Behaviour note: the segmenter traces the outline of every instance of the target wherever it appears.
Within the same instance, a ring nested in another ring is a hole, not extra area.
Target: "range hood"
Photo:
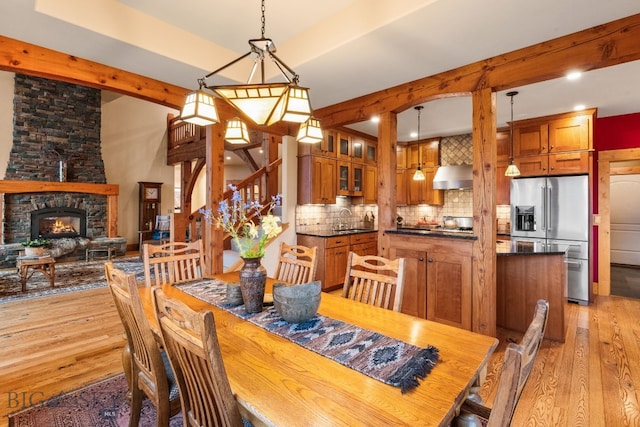
[[[465,165],[456,165],[440,166],[435,175],[433,181],[433,188],[445,190],[452,189],[472,189],[473,180],[472,165]]]

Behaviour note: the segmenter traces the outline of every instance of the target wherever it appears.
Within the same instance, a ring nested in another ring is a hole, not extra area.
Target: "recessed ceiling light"
[[[225,159],[227,160],[231,160],[231,156],[226,156]]]
[[[569,80],[576,80],[582,77],[582,72],[578,71],[572,71],[566,75],[566,78]]]
[[[573,110],[576,111],[580,111],[585,110],[586,106],[583,104],[578,104],[574,106]]]
[[[376,123],[378,123],[380,120],[379,116],[374,116],[371,118],[371,122]]]
[[[414,131],[415,132],[411,132],[410,135],[411,138],[416,138],[418,135],[418,133]]]

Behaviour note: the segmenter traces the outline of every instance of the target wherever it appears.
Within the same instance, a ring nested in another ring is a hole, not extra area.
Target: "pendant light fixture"
[[[232,144],[248,144],[250,141],[248,130],[246,125],[240,118],[236,117],[228,121],[225,133],[225,140]]]
[[[418,150],[419,160],[416,172],[414,173],[413,178],[414,181],[424,181],[426,178],[424,173],[421,168],[421,151],[418,145]],[[418,112],[418,122],[417,141],[421,140],[420,139],[420,121],[421,111],[424,107],[420,105],[413,108]]]
[[[511,106],[510,136],[510,163],[505,172],[505,176],[513,177],[520,176],[520,172],[518,168],[514,163],[513,150],[513,137],[514,133],[513,110],[514,97],[519,93],[516,91],[512,91],[505,94],[511,98],[510,102]]]
[[[219,122],[213,95],[204,89],[209,89],[253,121],[257,125],[271,125],[282,120],[290,122],[303,123],[311,116],[311,107],[309,97],[309,89],[298,86],[299,76],[275,55],[276,49],[272,40],[265,37],[265,0],[261,4],[261,38],[248,40],[250,51],[198,80],[199,89],[187,95],[186,101],[181,114],[182,120],[201,125],[213,124]],[[254,62],[246,85],[209,86],[205,83],[207,79],[253,54]],[[275,83],[265,83],[265,66],[264,61],[267,56],[273,62],[285,78],[287,82]],[[261,78],[260,83],[251,83],[259,66]]]
[[[300,125],[296,140],[303,143],[320,143],[323,139],[322,129],[321,129],[319,120],[312,117],[311,116],[308,120]]]

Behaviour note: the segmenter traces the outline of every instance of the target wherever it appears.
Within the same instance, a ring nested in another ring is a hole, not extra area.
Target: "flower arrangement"
[[[272,200],[268,205],[267,213],[263,215],[261,213],[265,206],[256,201],[245,201],[236,186],[230,184],[229,187],[233,192],[230,202],[224,200],[219,203],[218,215],[214,216],[210,209],[199,209],[204,219],[229,233],[239,249],[240,257],[245,258],[255,258],[264,256],[264,247],[269,238],[276,237],[283,229],[279,224],[280,218],[272,214],[273,207],[281,205],[281,195],[272,196]],[[255,223],[259,219],[261,232]]]
[[[20,243],[25,247],[46,247],[50,245],[50,239],[41,237],[32,240],[28,240],[24,242]]]

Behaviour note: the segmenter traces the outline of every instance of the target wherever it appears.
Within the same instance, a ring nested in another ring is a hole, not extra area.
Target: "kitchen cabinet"
[[[496,182],[495,205],[506,205],[510,204],[510,182],[512,178],[505,176],[506,170],[510,163],[510,159],[511,143],[509,130],[498,130],[496,137],[496,149],[497,153],[496,172]]]
[[[426,179],[422,181],[417,181],[413,180],[413,175],[416,171],[412,169],[408,170],[407,178],[408,198],[408,205],[423,204],[438,205],[442,206],[444,203],[444,190],[437,190],[433,188],[433,179],[438,167],[423,167],[422,170]]]
[[[409,315],[426,319],[427,317],[427,291],[426,287],[427,277],[427,269],[426,265],[427,253],[423,250],[417,250],[409,248],[396,248],[392,253],[392,259],[405,258],[405,276],[402,306],[402,312]]]
[[[363,196],[364,172],[365,165],[346,161],[339,160],[337,163],[338,185],[337,194],[345,196]]]
[[[471,330],[471,289],[472,285],[471,266],[471,256],[433,250],[427,253],[427,319],[465,329]]]
[[[298,191],[298,204],[331,204],[335,203],[337,186],[337,173],[336,159],[311,155],[298,157],[298,172],[299,176]]]
[[[377,142],[369,139],[365,139],[365,160],[367,164],[376,165],[378,160],[377,151]]]
[[[305,234],[297,234],[297,241],[298,244],[310,247],[317,246],[317,254],[318,260],[315,280],[320,280],[322,284],[322,291],[328,291],[341,288],[343,285],[346,272],[349,252],[352,251],[361,255],[377,255],[377,232],[363,233],[345,234],[334,236],[320,236]]]
[[[472,309],[472,241],[463,239],[453,239],[444,237],[420,236],[397,233],[388,233],[390,256],[393,259],[401,257],[405,258],[405,285],[402,312],[408,314],[466,329],[471,329]]]
[[[575,174],[588,173],[590,157],[589,153],[592,149],[593,120],[595,113],[595,109],[578,112],[574,112],[519,121],[514,123],[514,145],[513,150],[516,164],[519,168],[522,176],[529,176]]]
[[[406,169],[408,164],[408,148],[407,146],[403,146],[397,145],[396,150],[396,168],[399,169]]]
[[[365,165],[364,171],[363,192],[363,204],[377,204],[378,176],[378,171],[377,166]]]
[[[423,167],[428,166],[438,166],[440,163],[440,152],[439,148],[440,138],[436,138],[409,145],[409,152],[408,163],[410,168],[417,168],[419,162]]]
[[[332,130],[323,130],[324,137],[322,141],[313,144],[303,143],[298,143],[298,152],[300,156],[307,155],[314,155],[326,157],[336,157],[337,151],[337,132]]]
[[[338,132],[338,146],[337,157],[341,160],[347,160],[364,163],[365,159],[365,142],[363,138],[342,132]]]
[[[408,191],[407,187],[408,183],[408,169],[404,168],[405,169],[396,169],[396,205],[406,205],[408,202]]]

